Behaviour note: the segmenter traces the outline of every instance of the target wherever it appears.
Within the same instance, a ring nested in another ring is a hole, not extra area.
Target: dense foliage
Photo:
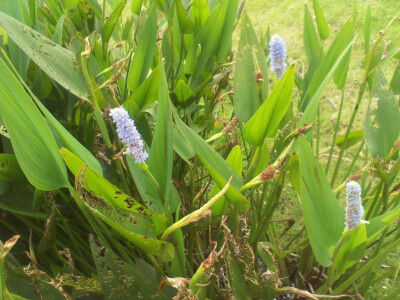
[[[386,27],[371,40],[371,10],[367,12],[364,23],[365,54],[357,99],[349,120],[342,121],[346,82],[355,36],[355,16],[351,17],[337,33],[331,33],[318,0],[313,1],[314,22],[309,6],[304,9],[304,48],[308,66],[292,66],[284,39],[277,33],[264,32],[256,33],[245,11],[245,1],[233,0],[1,0],[0,5],[0,211],[0,299],[99,299],[272,299],[279,297],[319,299],[327,295],[347,297],[366,296],[371,284],[395,274],[396,269],[380,273],[379,265],[400,243],[397,221],[400,214],[399,183],[400,112],[398,102],[400,91],[400,69],[387,70],[385,62],[400,59],[397,43],[385,41]],[[341,97],[340,109],[331,136],[320,136],[321,128],[329,125],[320,117],[319,104],[325,89],[332,81]],[[353,129],[360,104],[368,105],[364,128]],[[302,215],[294,215],[286,205],[288,198],[301,209]],[[237,45],[231,40],[235,31],[241,37]],[[339,135],[340,124],[346,124],[345,134]],[[343,163],[346,152],[351,160]],[[385,78],[390,73],[390,84]]]

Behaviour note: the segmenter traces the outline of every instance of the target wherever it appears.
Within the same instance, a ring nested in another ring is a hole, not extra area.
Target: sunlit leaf
[[[304,219],[307,231],[307,235],[316,258],[319,263],[324,266],[328,266],[332,263],[330,249],[338,243],[344,228],[344,213],[339,204],[331,188],[324,171],[315,158],[306,138],[302,134],[299,138],[300,181],[300,194]]]

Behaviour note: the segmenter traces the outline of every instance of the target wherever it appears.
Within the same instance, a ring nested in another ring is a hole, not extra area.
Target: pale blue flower
[[[361,196],[361,186],[355,181],[350,181],[346,183],[347,196],[346,219],[346,226],[351,230],[355,229],[360,223],[364,215],[364,209],[362,205]]]
[[[128,112],[122,106],[110,110],[110,115],[116,125],[116,130],[118,134],[119,139],[124,143],[126,143],[126,153],[131,155],[135,158],[138,163],[143,163],[148,157],[148,153],[144,149],[144,144],[140,134],[137,130],[133,120],[129,116]]]
[[[286,60],[286,44],[284,40],[278,35],[273,35],[275,36],[272,36],[269,43],[270,49],[270,56],[271,60],[270,65],[271,69],[276,75],[279,80],[282,77],[285,72],[287,67]]]

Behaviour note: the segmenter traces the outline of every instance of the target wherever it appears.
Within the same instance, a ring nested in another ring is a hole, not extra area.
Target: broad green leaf
[[[193,42],[188,51],[187,58],[186,56],[185,74],[191,74],[194,80],[195,79],[200,76],[207,64],[210,58],[215,54],[216,50],[216,46],[220,37],[222,28],[223,27],[224,17],[222,9],[222,3],[219,3],[214,9],[209,16],[203,26],[196,35]]]
[[[228,156],[226,160],[233,168],[240,176],[242,173],[242,153],[239,145],[236,145],[231,151]],[[211,208],[213,215],[222,215],[225,213],[227,206],[227,201],[225,197],[226,196],[222,196]],[[210,199],[217,195],[221,190],[217,184],[213,186],[213,188],[210,195]]]
[[[169,195],[169,191],[171,184],[173,153],[172,116],[170,106],[170,101],[168,95],[168,86],[163,64],[160,67],[160,82],[157,111],[156,122],[151,148],[147,162],[149,169],[156,179],[165,198],[167,200]]]
[[[268,142],[265,142],[263,146],[259,147],[258,148],[256,151],[261,151],[261,156],[258,163],[257,167],[254,170],[253,175],[255,176],[261,173],[268,166],[270,161],[270,157],[268,147]]]
[[[140,15],[142,5],[143,1],[144,0],[132,0],[131,9],[131,10],[133,14]]]
[[[144,207],[144,206],[112,184],[98,173],[87,165],[70,151],[64,148],[63,147],[60,151],[69,169],[75,177],[79,175],[85,179],[85,183],[84,188],[102,198],[107,203],[111,205],[122,209],[144,214],[150,216],[155,214]],[[83,172],[79,174],[85,166],[87,166]]]
[[[348,46],[352,44],[354,31],[354,27],[355,21],[350,19],[343,27],[337,35],[335,39],[332,43],[326,55],[321,62],[321,63],[317,70],[311,83],[310,82],[309,93],[310,97],[314,96],[332,69],[336,69],[344,57],[343,53],[347,53],[346,48],[349,52]]]
[[[395,95],[390,89],[382,72],[379,70],[375,72],[374,83],[371,91],[372,95],[371,103],[366,113],[365,128],[365,134],[366,144],[371,153],[374,158],[378,156],[382,158],[386,157],[389,153],[400,133],[400,112]]]
[[[109,209],[101,211],[101,206],[90,206],[86,203],[85,203],[88,207],[92,213],[93,213],[114,230],[123,237],[145,252],[145,253],[157,256],[161,261],[171,261],[173,257],[174,253],[174,247],[171,243],[151,238],[145,235],[136,233],[132,229],[132,225],[131,220],[135,217],[127,216],[123,219],[119,216]]]
[[[311,84],[313,85],[313,89],[316,88],[316,90],[311,94],[313,95],[308,104],[303,114],[298,123],[298,128],[306,124],[310,124],[315,121],[319,104],[319,101],[322,96],[323,91],[329,82],[333,75],[337,67],[338,67],[342,60],[351,48],[353,43],[353,40],[350,41],[342,51],[342,46],[339,42],[344,42],[337,38],[341,35],[338,35],[331,47],[324,61],[318,69]],[[328,64],[328,63],[332,58],[336,59],[332,65]],[[336,55],[338,51],[341,51],[337,57]],[[316,82],[319,82],[319,86],[316,86]],[[336,45],[339,47],[334,47]],[[312,88],[310,85],[310,90]]]
[[[102,35],[103,40],[103,44],[108,44],[115,26],[122,12],[126,5],[127,1],[128,0],[121,0],[118,5],[110,15],[107,19],[104,24]]]
[[[324,171],[315,158],[311,149],[305,137],[302,134],[299,138],[300,181],[300,195],[302,203],[302,209],[308,237],[315,256],[318,262],[323,266],[328,266],[332,263],[330,249],[336,245],[340,238],[344,228],[344,213],[339,204],[331,188]]]
[[[59,45],[62,45],[62,37],[64,24],[65,16],[62,16],[58,21],[56,25],[56,27],[53,35],[52,40]]]
[[[123,27],[122,33],[121,36],[122,40],[127,41],[127,40],[130,41],[130,38],[132,34],[132,26],[135,20],[135,18],[134,16],[130,16],[126,21]]]
[[[91,167],[101,174],[103,173],[102,168],[100,164],[94,156],[63,127],[58,121],[47,109],[41,102],[33,93],[29,88],[27,84],[22,80],[21,76],[19,76],[20,81],[24,85],[25,89],[29,94],[39,108],[43,115],[44,115],[48,122],[59,135],[66,147],[68,147],[72,152],[83,160]],[[14,73],[18,74],[15,69],[14,68]],[[12,67],[12,63],[8,60],[8,61]]]
[[[99,246],[91,235],[89,239],[93,257],[104,295],[108,299],[169,299],[163,292],[158,290],[158,286],[151,281],[147,276],[140,272],[138,268],[134,267],[122,260],[110,249]]]
[[[327,23],[319,3],[318,0],[313,0],[314,11],[315,13],[318,29],[321,40],[325,40],[329,37],[330,31]]]
[[[319,55],[320,51],[320,45],[311,16],[308,9],[307,5],[305,3],[304,12],[304,46],[307,58],[309,64]]]
[[[157,99],[159,94],[160,79],[159,68],[161,67],[157,66],[153,71],[148,78],[146,78],[144,82],[135,90],[129,98],[124,105],[128,104],[128,102],[133,101],[137,107],[139,111],[145,110],[151,105],[155,103]]]
[[[62,13],[59,3],[60,5],[59,0],[46,0],[48,7],[49,8],[51,13],[57,21],[62,15]]]
[[[174,125],[173,130],[173,137],[174,149],[180,157],[186,161],[190,166],[191,164],[192,163],[188,160],[196,155],[196,154],[190,144],[183,136],[178,129]]]
[[[179,80],[175,88],[175,94],[177,102],[184,107],[187,106],[186,104],[190,103],[193,98],[193,93],[187,84],[182,80],[183,79]]]
[[[147,76],[153,60],[156,48],[157,28],[157,10],[154,8],[152,8],[142,33],[139,38],[137,47],[133,56],[129,70],[128,81],[128,88],[133,91],[145,80]]]
[[[379,216],[372,218],[366,226],[368,239],[367,244],[369,245],[376,240],[385,229],[391,224],[399,218],[400,214],[400,204],[393,209]]]
[[[400,60],[399,63],[397,65],[395,70],[390,84],[391,88],[396,95],[399,95],[400,93]]]
[[[298,154],[293,154],[290,159],[288,169],[289,167],[289,178],[293,186],[299,195],[300,193],[300,177],[299,162],[299,158]]]
[[[137,189],[142,198],[146,202],[146,206],[153,211],[162,214],[165,212],[163,203],[159,193],[158,188],[153,181],[149,179],[148,175],[138,166],[134,158],[130,155],[125,155],[129,169]],[[171,186],[170,191],[170,202],[173,202],[174,198],[174,194],[175,190],[172,184]],[[156,225],[156,220],[153,219]]]
[[[15,156],[16,155],[10,154],[5,154],[1,153],[0,156],[0,180],[10,181],[15,182],[22,182],[26,180],[24,174],[21,169]]]
[[[62,5],[65,11],[66,10],[72,9],[76,7],[78,3],[78,0],[62,0]]]
[[[20,167],[31,184],[42,190],[52,190],[67,186],[69,185],[67,172],[55,140],[43,117],[36,106],[32,102],[30,98],[9,69],[4,62],[0,59],[0,113],[6,127],[16,156]]]
[[[186,34],[190,34],[193,33],[193,24],[191,19],[184,5],[183,5],[181,0],[175,0],[176,7],[178,20],[180,29],[182,33]]]
[[[350,63],[351,59],[351,54],[352,46],[340,63],[334,73],[333,78],[334,82],[339,90],[344,88],[346,81],[348,73]]]
[[[234,81],[234,104],[235,114],[240,122],[246,123],[254,114],[260,106],[260,96],[264,98],[268,93],[268,69],[265,58],[263,49],[258,41],[257,37],[249,18],[246,13],[243,13],[241,24],[241,32],[235,70]],[[262,96],[259,93],[255,75],[255,74],[261,73],[264,81],[262,85],[263,89]]]
[[[222,7],[224,22],[216,51],[216,58],[218,62],[224,59],[232,42],[232,38],[239,2],[239,0],[222,0]]]
[[[366,56],[369,52],[371,35],[371,9],[369,4],[367,10],[365,19],[364,24],[364,42],[365,54]]]
[[[74,54],[66,49],[56,44],[36,31],[1,12],[0,13],[0,26],[2,26],[9,36],[36,64],[52,78],[72,93],[81,98],[86,99],[89,92],[86,82],[83,76],[78,63]]]
[[[9,52],[10,57],[14,66],[22,78],[26,81],[29,61],[29,57],[23,52],[13,40],[8,38],[6,43],[2,44],[7,44]],[[17,1],[0,1],[0,11],[4,12],[9,16],[29,26],[29,22],[24,21],[23,13],[23,9],[24,3],[21,3],[21,1]]]
[[[341,149],[347,149],[356,144],[364,139],[364,130],[359,130],[351,132],[348,136],[347,143],[345,144],[344,145],[345,135],[338,136],[335,141],[335,145],[339,147]]]
[[[245,126],[243,131],[244,139],[251,144],[259,146],[263,144],[266,137],[274,137],[278,128],[279,123],[284,116],[288,109],[291,101],[294,82],[294,66],[290,66],[283,77],[279,81],[277,85],[267,99],[261,106]]]
[[[210,11],[207,0],[192,0],[191,14],[194,20],[194,24],[195,32],[196,32],[202,27],[209,16],[210,15]]]
[[[367,235],[366,228],[366,224],[360,224],[358,227],[350,231],[344,231],[341,239],[345,239],[346,241],[339,251],[337,256],[334,262],[333,267],[337,274],[335,275],[340,275],[346,271],[350,267],[356,263],[365,255],[366,247]]]

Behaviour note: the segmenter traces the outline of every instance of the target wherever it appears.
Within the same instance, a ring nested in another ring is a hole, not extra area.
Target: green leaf
[[[129,102],[133,101],[140,111],[144,111],[150,106],[155,103],[159,95],[160,77],[159,71],[160,70],[158,65],[152,72],[149,77],[145,79],[145,80],[131,95],[124,105],[129,105]]]
[[[52,40],[59,45],[62,45],[62,37],[64,24],[65,16],[62,16],[58,21],[56,25],[56,27],[53,35]]]
[[[165,199],[168,199],[171,182],[172,173],[173,153],[172,116],[170,106],[170,101],[168,95],[168,90],[167,81],[163,65],[161,63],[160,70],[160,82],[156,123],[151,148],[147,162],[149,169],[154,176],[160,187],[160,189],[163,194]]]
[[[2,60],[0,60],[0,113],[6,127],[16,156],[20,166],[25,175],[31,184],[40,189],[48,191],[68,186],[69,185],[67,172],[55,140],[43,117],[28,95]]]
[[[349,45],[352,45],[353,40],[354,28],[355,20],[349,20],[343,27],[337,35],[335,39],[332,43],[326,55],[317,70],[311,83],[310,82],[309,93],[310,97],[313,97],[324,81],[329,75],[331,70],[337,68],[344,57],[343,53],[347,53]]]
[[[364,24],[364,28],[363,33],[364,31],[364,40],[365,54],[366,56],[369,52],[371,35],[371,9],[369,4],[367,10],[365,19]]]
[[[313,0],[314,11],[315,13],[318,29],[321,40],[325,40],[329,37],[330,31],[327,23],[319,3],[318,0]]]
[[[207,0],[192,0],[191,14],[194,20],[194,27],[196,33],[201,27],[202,27],[209,16],[210,15],[210,11]]]
[[[180,29],[182,33],[187,34],[189,34],[193,33],[193,24],[191,19],[186,9],[182,3],[181,0],[175,0],[176,7],[178,20]]]
[[[33,93],[29,88],[27,84],[22,80],[21,76],[19,76],[20,81],[24,85],[25,89],[29,94],[39,108],[42,113],[46,118],[49,125],[51,125],[56,132],[57,132],[64,143],[72,152],[83,160],[97,172],[101,174],[103,173],[102,168],[100,164],[95,157],[66,130]],[[12,68],[12,64],[8,59],[8,61]],[[14,73],[18,74],[15,69],[14,68]]]
[[[243,185],[241,177],[225,160],[198,135],[181,120],[176,110],[173,108],[173,113],[176,123],[178,129],[181,133],[189,142],[196,153],[202,161],[205,166],[221,190],[224,187],[231,176],[233,177],[231,183],[231,185],[225,195],[226,199],[230,202],[240,211],[247,211],[249,208],[249,201],[238,191]]]
[[[137,47],[134,56],[133,56],[129,70],[128,81],[128,88],[133,91],[146,79],[154,57],[156,47],[157,29],[157,10],[154,8],[152,8],[142,33],[139,38]]]
[[[163,292],[158,290],[158,286],[153,283],[150,279],[136,268],[135,268],[122,260],[113,253],[110,249],[98,246],[92,235],[90,237],[90,244],[94,261],[95,263],[104,296],[108,299],[165,299],[165,300],[169,299]]]
[[[57,21],[62,15],[62,12],[60,7],[59,4],[60,4],[58,0],[46,0],[48,7],[49,8],[51,13]]]
[[[350,49],[344,57],[341,62],[338,66],[334,73],[333,78],[334,82],[337,86],[338,89],[343,89],[345,85],[348,73],[348,71],[351,59],[351,54],[352,46]]]
[[[123,192],[117,187],[112,184],[89,166],[68,150],[63,147],[60,151],[69,169],[75,177],[79,175],[85,179],[85,183],[84,187],[86,190],[95,194],[102,198],[105,202],[112,206],[133,212],[142,213],[151,217],[154,213],[145,208],[145,207],[134,199]],[[83,172],[82,169],[87,166]]]
[[[228,156],[226,160],[233,168],[240,176],[242,173],[242,153],[239,145],[236,145],[231,151]],[[227,201],[225,197],[226,196],[222,196],[212,207],[211,205],[212,214],[215,215],[222,215],[225,213],[227,206]],[[216,183],[213,188],[210,195],[210,199],[217,195],[221,190],[217,184]]]
[[[233,205],[234,205],[237,210],[241,212],[246,212],[250,208],[250,204],[248,200],[240,193],[238,189],[231,185],[225,194],[225,198]],[[224,188],[228,181],[222,176],[218,172],[215,167],[215,165],[211,165],[208,160],[204,158],[198,153],[197,153],[200,159],[220,189]],[[236,171],[234,174],[237,175]]]
[[[312,151],[305,137],[302,134],[299,139],[300,179],[300,195],[302,203],[302,208],[308,237],[315,256],[318,262],[323,266],[328,266],[332,263],[330,249],[336,245],[340,238],[344,228],[344,213],[334,195],[324,171],[315,158]]]
[[[347,149],[356,144],[364,139],[364,130],[359,130],[351,132],[348,136],[348,139],[346,144],[344,144],[345,136],[345,135],[338,136],[335,141],[335,145],[339,147],[341,149]]]
[[[193,98],[193,93],[189,87],[185,82],[183,79],[179,80],[175,88],[175,95],[178,103],[183,106],[185,107],[190,103]]]
[[[26,81],[29,62],[29,58],[18,46],[12,39],[8,39],[7,44],[9,52],[10,57],[15,67],[22,78]],[[30,26],[29,22],[25,21],[23,15],[23,8],[24,4],[20,1],[0,1],[0,11],[1,11],[21,22],[25,23],[26,25]]]
[[[390,89],[382,72],[379,69],[375,74],[373,87],[371,92],[372,96],[371,103],[367,110],[365,124],[365,134],[366,144],[371,153],[374,158],[378,156],[382,158],[386,157],[389,153],[400,133],[400,112],[395,95]]]
[[[62,4],[65,11],[66,10],[72,9],[76,7],[78,3],[78,0],[62,0]]]
[[[260,106],[260,97],[255,75],[257,73],[262,73],[264,82],[263,85],[263,97],[268,94],[268,69],[265,58],[263,49],[258,41],[256,34],[249,18],[246,13],[243,13],[241,24],[241,31],[234,78],[234,104],[235,114],[240,122],[246,123],[254,114]]]
[[[367,234],[368,238],[367,243],[369,245],[374,242],[387,227],[399,218],[400,214],[400,204],[393,209],[382,214],[382,215],[372,218],[374,219],[369,220],[369,224],[366,224]]]
[[[320,50],[320,45],[312,20],[311,16],[308,9],[307,5],[305,3],[304,12],[304,46],[308,62],[309,62],[310,65],[314,59],[319,56]]]
[[[214,59],[221,60],[225,57],[231,42],[234,25],[239,0],[223,0],[217,4],[205,22],[203,26],[196,35],[192,44],[189,49],[188,54],[186,58],[185,73],[192,75],[192,83],[191,88],[195,87],[201,74],[206,67],[208,62]]]
[[[69,91],[80,98],[86,99],[89,92],[87,85],[74,54],[66,49],[56,44],[36,31],[5,14],[0,11],[0,26],[2,26],[9,36],[36,64],[52,78]]]
[[[323,91],[329,82],[338,66],[351,48],[354,40],[352,39],[354,28],[354,21],[349,21],[343,28],[334,41],[329,49],[327,54],[315,74],[309,88],[309,92],[311,99],[306,107],[304,113],[300,119],[297,128],[306,124],[310,124],[315,121],[320,99],[322,96]]]
[[[127,41],[129,39],[132,34],[132,26],[135,20],[134,16],[130,16],[126,21],[123,27],[123,28],[121,36],[122,40]]]
[[[1,153],[0,156],[0,180],[16,182],[22,182],[26,180],[24,174],[21,169],[15,156],[16,155],[10,154],[5,154]]]
[[[259,146],[263,144],[266,137],[274,137],[277,131],[279,123],[284,116],[288,109],[291,101],[294,82],[294,66],[290,66],[283,77],[279,81],[277,85],[267,99],[261,106],[246,125],[243,130],[244,139],[251,144]]]
[[[342,239],[346,240],[345,244],[341,247],[335,260],[333,266],[334,269],[337,274],[335,275],[340,275],[353,265],[358,262],[365,255],[366,247],[367,235],[366,228],[366,224],[360,224],[358,227],[350,231],[343,232]]]
[[[174,247],[171,243],[150,238],[148,236],[134,232],[132,229],[131,221],[134,216],[130,216],[126,215],[124,219],[114,213],[109,209],[102,211],[100,210],[100,206],[96,207],[96,206],[93,207],[89,206],[85,203],[90,209],[93,213],[108,225],[119,234],[126,239],[145,252],[145,253],[157,256],[161,261],[171,261],[173,257],[174,253]],[[138,221],[140,222],[140,218]]]
[[[400,95],[400,60],[399,63],[397,65],[395,70],[390,84],[391,88],[396,95]]]
[[[104,24],[102,35],[103,40],[103,44],[108,44],[115,26],[122,12],[126,5],[127,1],[128,0],[121,0],[118,5],[110,15],[107,19]]]
[[[191,164],[192,163],[188,160],[196,155],[196,154],[190,144],[184,137],[176,127],[174,125],[173,132],[173,137],[174,149],[180,157],[186,161],[190,166]]]
[[[203,26],[196,35],[192,44],[189,49],[187,54],[185,68],[184,70],[185,74],[191,74],[194,80],[195,79],[200,76],[207,64],[210,58],[215,54],[216,50],[216,46],[220,37],[223,24],[224,20],[222,9],[222,3],[219,3],[214,9],[209,16]]]
[[[216,55],[217,61],[221,61],[226,57],[228,49],[232,42],[232,38],[239,2],[239,0],[222,0],[222,9],[224,16],[223,15],[224,23],[222,29],[221,34],[217,48],[217,52]]]
[[[140,15],[141,8],[142,6],[143,0],[133,0],[131,6],[131,10],[133,14]]]

